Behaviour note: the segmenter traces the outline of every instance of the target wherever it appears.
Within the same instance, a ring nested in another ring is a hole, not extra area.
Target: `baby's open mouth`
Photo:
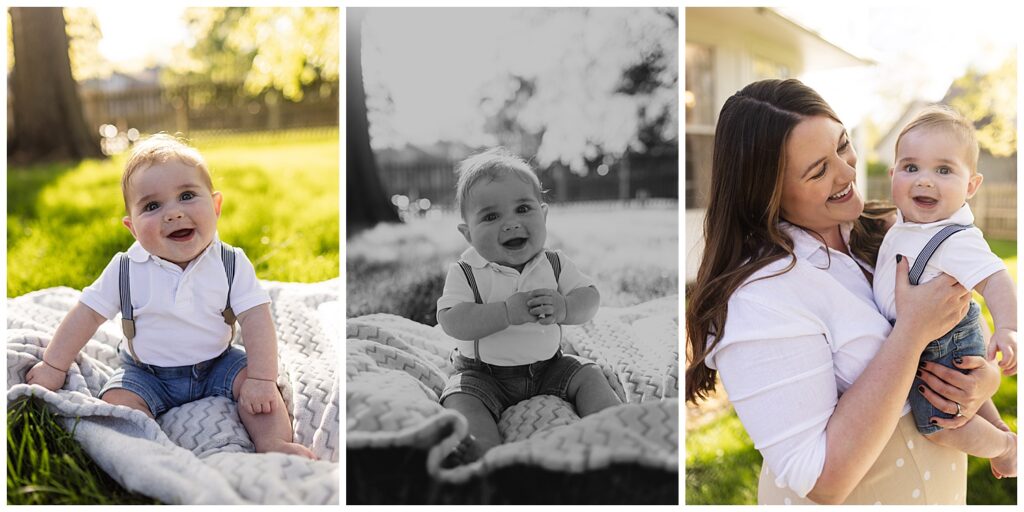
[[[514,250],[519,249],[526,245],[529,239],[526,237],[516,237],[508,240],[502,243],[503,247]]]
[[[185,241],[190,240],[194,233],[194,229],[181,229],[173,232],[168,235],[169,238],[176,241]]]
[[[937,204],[938,200],[934,198],[922,196],[918,196],[913,198],[914,203],[920,207],[929,208],[934,206]]]

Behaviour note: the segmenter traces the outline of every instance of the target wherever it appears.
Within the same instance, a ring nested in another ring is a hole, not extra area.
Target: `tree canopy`
[[[315,7],[296,8],[276,7],[220,7],[216,8],[191,8],[186,10],[185,17],[191,41],[176,50],[177,56],[165,78],[174,83],[187,83],[192,80],[201,79],[222,83],[244,82],[246,92],[254,96],[269,90],[280,92],[284,98],[295,101],[302,100],[305,87],[319,81],[326,82],[337,81],[339,74],[339,21],[337,8]]]
[[[1017,80],[1016,52],[1013,52],[1000,66],[990,72],[982,72],[972,68],[954,82],[948,94],[949,104],[975,123],[979,145],[990,152],[993,156],[1010,156],[1016,153],[1017,143],[1016,122]]]
[[[513,9],[375,10],[367,19],[364,65],[372,138],[377,149],[454,140],[472,146],[500,143],[508,145],[544,166],[559,162],[578,172],[585,172],[587,161],[604,156],[619,158],[628,150],[644,152],[654,144],[677,141],[678,23],[675,9],[661,8],[519,8]]]

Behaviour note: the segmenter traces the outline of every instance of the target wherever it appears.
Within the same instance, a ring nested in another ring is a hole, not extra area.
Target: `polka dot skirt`
[[[902,416],[895,431],[881,454],[867,474],[849,496],[844,504],[911,505],[966,505],[966,455],[956,450],[939,446],[929,441],[915,429],[912,414]],[[764,465],[760,474],[758,504],[814,504],[810,500],[800,497],[788,488],[780,488],[775,483],[775,477]]]

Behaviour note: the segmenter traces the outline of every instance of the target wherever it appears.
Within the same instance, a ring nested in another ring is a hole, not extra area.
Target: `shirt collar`
[[[820,251],[826,251],[827,247],[819,238],[809,233],[804,229],[782,220],[779,225],[782,230],[788,234],[793,241],[794,245],[794,253],[798,259],[808,260],[811,256]],[[840,231],[843,241],[849,246],[850,235],[853,227],[853,222],[839,223]]]
[[[901,211],[897,209],[897,218],[895,226],[908,227],[914,227],[925,230],[937,227],[943,227],[947,225],[972,225],[974,222],[974,217],[969,205],[966,203],[950,217],[931,223],[918,223],[910,222],[905,220]]]
[[[157,261],[165,262],[166,261],[150,253],[136,240],[126,252],[129,258],[134,262],[139,263],[143,263],[150,259]],[[212,251],[217,250],[220,244],[219,237],[215,234],[214,239],[206,249],[197,256],[196,261]]]
[[[499,269],[516,270],[506,266],[491,262],[482,257],[474,247],[470,246],[461,254],[460,258],[468,263],[471,267],[481,269],[491,266],[492,268]],[[525,273],[542,254],[545,251],[540,251],[537,255],[528,262],[524,267],[523,273]]]

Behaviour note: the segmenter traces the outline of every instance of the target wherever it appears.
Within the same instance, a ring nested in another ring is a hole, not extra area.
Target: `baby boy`
[[[468,420],[469,434],[442,463],[445,468],[471,462],[502,441],[496,423],[505,408],[535,395],[551,394],[573,403],[580,416],[585,416],[621,402],[596,364],[560,352],[561,325],[583,324],[593,318],[601,301],[596,287],[563,252],[545,250],[548,207],[542,200],[541,182],[527,162],[499,147],[470,157],[459,164],[456,201],[464,221],[457,228],[471,246],[449,268],[442,296],[437,301],[438,323],[457,343],[451,359],[456,370],[439,398],[444,407],[460,412]]]
[[[239,415],[258,452],[283,452],[316,459],[309,449],[293,441],[292,425],[277,386],[277,340],[269,306],[270,297],[259,285],[252,264],[241,251],[219,241],[216,229],[224,196],[213,190],[211,176],[200,153],[177,139],[163,134],[153,136],[135,145],[120,182],[127,214],[122,221],[137,241],[126,252],[116,254],[99,278],[82,292],[80,300],[64,318],[44,352],[43,357],[27,374],[27,384],[38,384],[55,391],[63,387],[68,370],[75,357],[103,322],[121,313],[125,337],[118,349],[122,365],[100,391],[100,398],[109,403],[133,408],[155,418],[169,409],[208,396],[223,396],[237,401]],[[246,350],[231,346],[236,313]]]
[[[896,142],[895,164],[891,171],[893,200],[898,210],[896,224],[888,231],[880,248],[873,284],[875,299],[880,311],[892,322],[896,317],[894,282],[898,257],[909,259],[911,285],[925,282],[942,273],[955,277],[965,288],[976,290],[984,297],[993,317],[995,328],[988,351],[981,329],[980,307],[972,302],[968,313],[953,330],[928,345],[921,358],[921,367],[926,371],[934,365],[952,367],[964,356],[994,356],[997,350],[1003,355],[1000,365],[1007,374],[1016,373],[1016,303],[1015,286],[1001,259],[991,252],[980,230],[973,226],[974,217],[966,201],[978,191],[983,179],[977,170],[979,148],[972,123],[951,109],[937,106],[928,108],[903,128]],[[942,426],[960,414],[961,405],[953,402],[945,412],[931,404],[924,396],[934,394],[919,377],[910,393],[911,408],[919,431],[932,441],[991,461],[992,472],[998,477],[1016,476],[1016,436],[1006,428],[991,400],[980,408],[977,415],[960,428],[950,429]]]

